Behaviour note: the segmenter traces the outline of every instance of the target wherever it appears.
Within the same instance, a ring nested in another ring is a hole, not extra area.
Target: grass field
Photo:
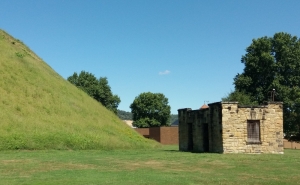
[[[19,151],[0,151],[0,185],[9,184],[70,184],[74,185],[79,184],[300,184],[300,150],[285,150],[285,154],[281,155],[275,154],[262,154],[258,155],[240,154],[200,154],[184,152],[179,152],[177,146],[165,146],[159,149],[139,150],[123,150],[107,151],[89,150],[69,151],[63,150]]]

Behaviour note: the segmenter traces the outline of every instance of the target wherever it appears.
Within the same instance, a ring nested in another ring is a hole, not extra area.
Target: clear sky
[[[195,0],[101,0],[50,0],[46,1],[36,0],[0,0],[0,29],[4,30],[16,38],[21,40],[65,79],[74,73],[84,70],[92,73],[97,77],[107,77],[113,93],[119,95],[121,99],[119,110],[131,111],[129,107],[136,96],[143,92],[163,93],[169,100],[172,114],[177,114],[177,108],[188,108],[197,109],[203,105],[204,101],[214,102],[219,101],[234,88],[233,79],[236,74],[242,72],[244,67],[240,60],[246,49],[251,43],[252,39],[267,36],[272,36],[277,32],[287,32],[300,38],[300,0],[285,1],[279,0],[224,1],[218,0],[205,1]]]

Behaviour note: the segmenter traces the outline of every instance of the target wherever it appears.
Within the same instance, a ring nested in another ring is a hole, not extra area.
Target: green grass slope
[[[0,30],[0,150],[21,149],[98,149],[109,150],[114,149],[149,148],[159,146],[156,142],[145,139],[138,134],[122,122],[119,118],[96,101],[61,77],[34,53],[20,41],[15,39],[2,30]]]

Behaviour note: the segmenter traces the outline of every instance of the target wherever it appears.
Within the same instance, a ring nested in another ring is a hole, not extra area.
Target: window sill
[[[252,141],[250,142],[246,142],[247,145],[256,144],[262,144],[262,142],[260,141]]]

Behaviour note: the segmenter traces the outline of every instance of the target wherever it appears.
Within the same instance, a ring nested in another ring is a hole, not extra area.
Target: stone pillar
[[[191,109],[190,108],[187,108],[183,109],[179,109],[178,112],[178,127],[179,145],[179,150],[182,151],[188,151],[188,125],[187,121],[188,117],[187,115],[190,110],[191,112]]]

